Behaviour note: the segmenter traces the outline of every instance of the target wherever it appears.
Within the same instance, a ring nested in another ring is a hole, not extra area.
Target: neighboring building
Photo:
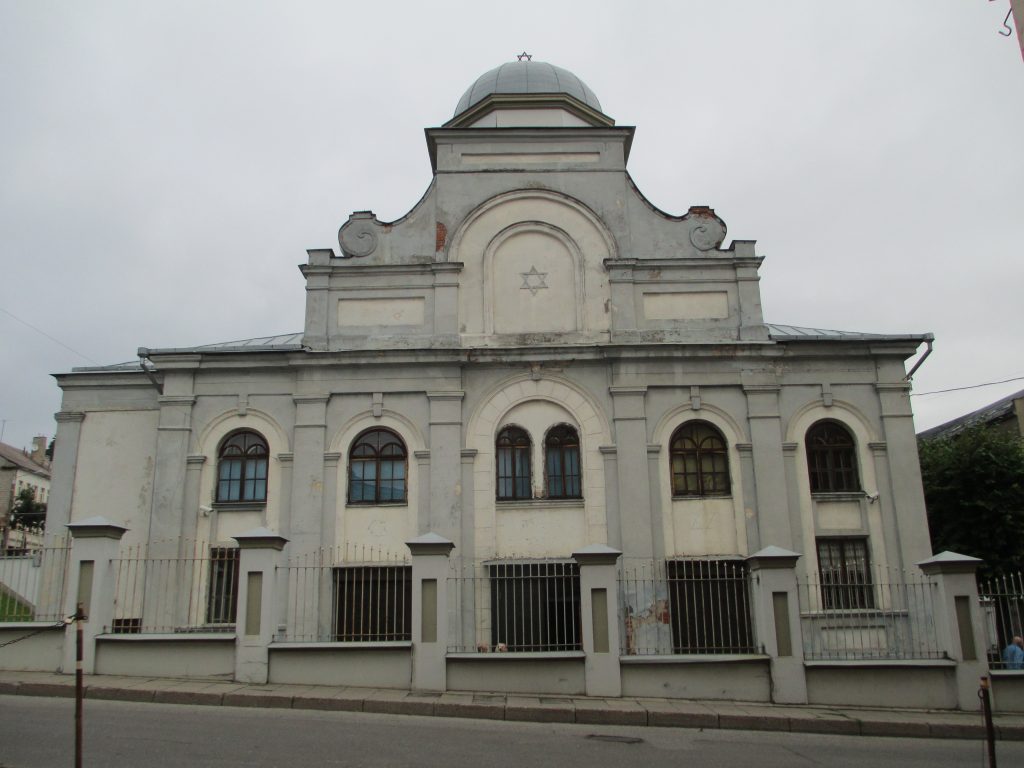
[[[403,557],[407,541],[429,532],[455,543],[455,555],[477,585],[451,599],[449,651],[578,651],[580,585],[572,553],[597,546],[623,551],[622,566],[647,562],[662,576],[652,596],[630,586],[622,593],[626,654],[715,652],[686,627],[677,606],[745,569],[745,557],[772,547],[803,553],[796,572],[826,585],[810,599],[831,608],[872,608],[872,569],[910,569],[931,555],[905,364],[930,334],[867,334],[770,324],[763,319],[754,241],[725,242],[726,226],[710,207],[695,206],[682,216],[666,214],[642,196],[626,169],[635,129],[617,125],[578,76],[549,64],[520,60],[485,73],[468,88],[448,123],[425,132],[434,177],[421,200],[402,218],[386,224],[367,211],[353,213],[339,231],[340,250],[310,249],[305,265],[306,319],[303,332],[199,347],[140,350],[141,363],[77,369],[56,377],[63,392],[50,519],[53,530],[100,515],[128,529],[122,543],[156,558],[210,557],[204,617],[167,619],[170,624],[216,626],[234,619],[237,566],[235,537],[261,527],[287,540],[286,560],[330,569],[305,604],[291,581],[274,641],[408,641],[410,578],[401,568],[366,567],[367,551]],[[145,631],[149,607],[120,598],[110,630]],[[755,652],[744,607],[729,627],[739,635],[718,650]],[[277,663],[277,679],[305,679],[285,672],[298,656],[284,654]],[[525,685],[514,674],[491,686]]]
[[[986,406],[919,433],[920,439],[929,439],[953,437],[966,429],[977,426],[983,426],[987,429],[1003,431],[1019,436],[1024,436],[1024,389]]]
[[[5,551],[8,547],[10,536],[10,515],[19,493],[27,488],[32,490],[36,501],[44,504],[48,502],[51,476],[50,462],[46,455],[47,440],[45,436],[33,437],[33,447],[31,453],[0,442],[0,541],[2,545],[0,552]],[[19,533],[18,548],[23,549],[26,542],[25,535]]]

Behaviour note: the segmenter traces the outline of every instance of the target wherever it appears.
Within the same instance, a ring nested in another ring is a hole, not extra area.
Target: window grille
[[[817,547],[823,606],[827,609],[867,609],[874,608],[874,593],[866,538],[818,538]]]
[[[336,641],[351,642],[411,641],[411,611],[412,605],[411,566],[375,566],[338,567],[334,569],[335,606],[332,639]]]
[[[239,570],[240,562],[240,550],[233,548],[220,547],[210,549],[209,573],[210,571],[207,601],[206,622],[210,624],[233,624],[236,619]]]
[[[491,609],[491,646],[495,651],[524,652],[567,651],[581,650],[579,565],[571,562],[532,562],[528,563],[501,563],[489,565]]]
[[[667,571],[669,591],[669,607],[674,653],[693,654],[756,653],[748,591],[748,575],[746,566],[743,562],[723,560],[667,561]]]

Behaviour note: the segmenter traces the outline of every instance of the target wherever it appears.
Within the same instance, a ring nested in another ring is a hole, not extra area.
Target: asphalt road
[[[166,766],[416,766],[475,766],[521,768],[549,766],[621,767],[625,764],[680,767],[753,766],[760,768],[814,766],[853,766],[892,767],[985,766],[984,750],[981,742],[810,735],[736,731],[577,725],[555,725],[333,712],[146,704],[94,700],[85,702],[85,766],[162,768]],[[0,768],[44,768],[73,765],[73,700],[0,695]],[[1024,741],[998,744],[1000,766],[1024,765]]]

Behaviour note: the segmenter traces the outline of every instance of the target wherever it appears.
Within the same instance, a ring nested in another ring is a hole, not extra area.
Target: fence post
[[[75,613],[77,604],[81,603],[87,617],[83,630],[83,646],[82,669],[85,674],[94,674],[96,638],[113,621],[115,589],[115,573],[112,561],[118,557],[121,538],[127,529],[105,518],[97,516],[67,525],[73,540],[70,558],[68,585],[63,606],[65,617]],[[72,624],[66,628],[62,670],[68,674],[76,668],[76,627]]]
[[[769,546],[746,558],[751,574],[751,598],[757,640],[770,658],[770,672],[773,703],[807,703],[807,690],[801,630],[799,597],[795,566],[800,554],[774,546]]]
[[[976,570],[984,562],[977,558],[946,551],[918,563],[918,567],[933,580],[936,590],[934,604],[934,619],[938,638],[950,658],[956,662],[957,707],[964,710],[978,710],[978,679],[988,673],[987,649],[976,581]]]
[[[412,609],[411,613],[412,665],[412,689],[417,690],[446,691],[446,656],[448,644],[448,597],[447,582],[449,559],[454,543],[440,535],[431,532],[406,542],[412,556]]]
[[[580,568],[582,643],[585,657],[585,676],[586,694],[590,696],[619,697],[622,693],[620,663],[620,628],[618,610],[619,605],[616,563],[623,552],[605,545],[593,544],[576,551],[571,555]]]
[[[288,540],[265,528],[261,527],[234,537],[240,548],[239,577],[236,618],[235,681],[240,682],[262,684],[268,682],[269,664],[269,646],[272,641],[276,625],[275,598],[277,594],[275,583],[278,567],[281,563],[283,549]]]

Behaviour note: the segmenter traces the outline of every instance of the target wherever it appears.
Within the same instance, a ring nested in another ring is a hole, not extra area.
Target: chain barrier
[[[54,629],[68,626],[85,617],[81,613],[77,612],[57,623],[51,625],[47,625],[20,637],[1,643],[0,644],[0,649]],[[3,624],[0,624],[1,629]]]

